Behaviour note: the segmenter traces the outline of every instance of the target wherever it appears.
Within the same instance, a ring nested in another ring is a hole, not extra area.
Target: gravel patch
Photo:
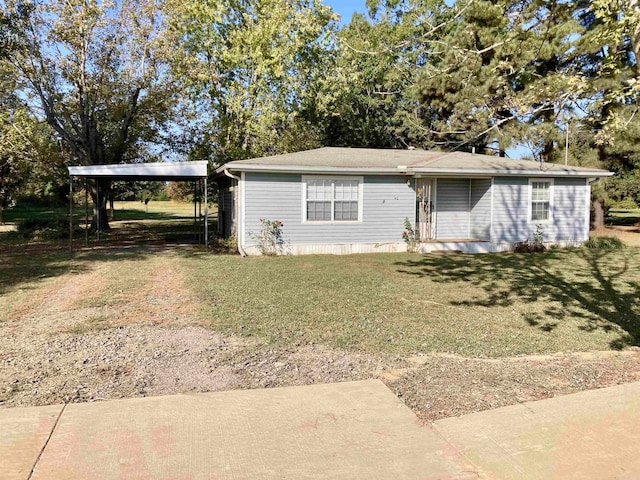
[[[398,372],[386,381],[389,386],[424,422],[476,412],[529,401],[537,400],[640,380],[640,350],[635,349],[624,352],[596,352],[500,359],[472,359],[442,355],[421,356],[421,366]]]
[[[166,328],[146,325],[131,325],[77,334],[68,333],[48,334],[7,334],[0,338],[0,403],[4,407],[26,406],[193,392],[207,392],[240,388],[257,388],[357,380],[375,377],[389,365],[399,367],[406,364],[398,358],[384,359],[376,356],[335,351],[318,346],[283,348],[226,338],[201,327]]]

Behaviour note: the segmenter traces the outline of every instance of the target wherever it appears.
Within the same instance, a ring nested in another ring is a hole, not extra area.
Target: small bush
[[[270,256],[280,254],[284,252],[283,226],[283,222],[276,220],[272,220],[260,218],[261,230],[258,234],[249,233],[248,235],[258,242],[258,247],[262,255]]]
[[[623,241],[616,237],[606,236],[593,236],[583,243],[583,247],[591,249],[597,249],[612,250],[621,249],[626,247],[626,245]]]
[[[46,219],[38,218],[27,218],[17,223],[17,230],[20,235],[26,239],[33,240],[54,240],[67,238],[69,234],[69,224],[67,219],[61,218]]]
[[[420,243],[420,239],[419,232],[414,229],[407,216],[404,220],[404,225],[405,229],[402,233],[402,238],[407,245],[407,252],[416,252],[418,248]]]
[[[227,254],[234,254],[238,252],[237,241],[235,236],[232,236],[226,239],[215,237],[210,240],[209,244],[209,248],[213,251],[217,253]]]
[[[546,251],[546,246],[542,243],[537,241],[531,242],[525,239],[525,241],[513,243],[512,250],[515,253],[538,253]]]

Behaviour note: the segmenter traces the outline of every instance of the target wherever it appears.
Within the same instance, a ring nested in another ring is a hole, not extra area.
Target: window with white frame
[[[353,178],[329,177],[304,177],[303,187],[304,191],[304,203],[305,221],[310,222],[322,221],[326,222],[359,221],[361,208],[361,188],[362,181],[360,177]]]
[[[551,205],[552,197],[553,181],[549,179],[530,179],[531,203],[531,221],[536,222],[546,222],[551,220]]]

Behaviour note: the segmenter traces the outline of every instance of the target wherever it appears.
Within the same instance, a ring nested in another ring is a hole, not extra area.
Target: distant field
[[[180,217],[193,217],[194,213],[194,203],[170,201],[150,201],[146,207],[143,202],[135,201],[118,201],[114,203],[114,210],[117,219],[119,217],[118,213],[126,211],[141,212],[153,214],[163,214]],[[216,214],[216,207],[209,206],[210,214]],[[204,204],[201,211],[204,215]],[[142,215],[138,217],[144,218]]]
[[[114,205],[113,217],[110,221],[111,231],[101,233],[100,242],[107,242],[112,246],[124,244],[161,243],[165,242],[174,243],[201,241],[201,237],[195,238],[194,231],[201,235],[204,218],[204,206],[195,213],[199,224],[194,227],[194,207],[192,203],[171,201],[152,201],[147,205],[137,201],[116,201]],[[59,220],[64,225],[68,218],[68,207],[50,207],[20,206],[6,211],[4,224],[0,230],[0,243],[22,241],[14,232],[16,224],[27,219],[50,220]],[[79,247],[84,245],[85,205],[74,205],[74,225],[80,230],[75,233],[75,244]],[[209,230],[212,235],[216,228],[217,204],[209,204]],[[58,243],[62,243],[68,238],[66,226]],[[97,241],[96,235],[92,232],[89,236],[89,243]],[[89,223],[93,215],[90,204],[89,215]]]
[[[145,213],[153,215],[161,214],[173,217],[193,217],[194,213],[194,208],[193,203],[172,201],[152,201],[145,207],[144,202],[134,201],[117,201],[113,203],[116,214],[116,218],[127,219],[145,219]],[[50,207],[32,206],[18,206],[4,211],[4,221],[9,224],[29,218],[45,219],[58,218],[68,218],[69,206]],[[74,218],[80,219],[84,219],[84,213],[85,209],[84,204],[74,206]],[[217,209],[215,204],[210,204],[210,214],[216,215]],[[89,215],[92,216],[92,206],[89,204]],[[204,212],[204,205],[201,210]]]

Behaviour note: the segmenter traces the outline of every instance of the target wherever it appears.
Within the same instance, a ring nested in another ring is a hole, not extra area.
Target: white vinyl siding
[[[338,178],[305,176],[302,178],[303,184],[303,190],[305,194],[303,209],[307,213],[303,221],[310,222],[340,222],[349,221],[356,222],[361,221],[361,201],[362,177],[351,178],[343,177]]]

